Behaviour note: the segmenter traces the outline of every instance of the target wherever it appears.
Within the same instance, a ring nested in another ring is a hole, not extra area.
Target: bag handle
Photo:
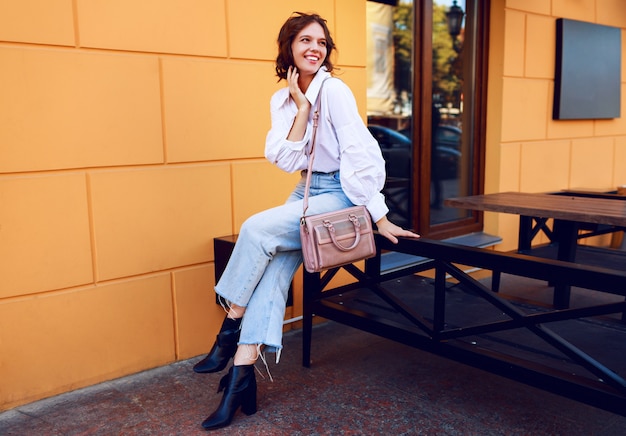
[[[311,148],[309,154],[308,164],[305,188],[305,192],[303,200],[303,210],[302,217],[304,217],[308,208],[308,201],[312,170],[313,163],[315,151],[315,147],[316,137],[319,120],[319,116],[321,105],[322,94],[322,90],[324,83],[329,78],[325,78],[321,84],[317,99],[316,106],[313,116],[313,129],[311,143]]]
[[[347,252],[357,247],[360,241],[361,236],[360,225],[358,218],[355,214],[349,214],[348,218],[353,225],[355,232],[355,239],[352,245],[348,247],[343,246],[336,238],[335,229],[333,225],[329,220],[324,220],[323,224],[328,230],[332,241],[335,246],[341,251]]]

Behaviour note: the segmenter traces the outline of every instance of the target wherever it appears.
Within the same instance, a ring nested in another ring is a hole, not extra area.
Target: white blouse
[[[311,113],[304,138],[300,141],[290,141],[286,139],[294,121],[298,108],[290,96],[288,87],[278,90],[272,97],[270,102],[271,118],[271,128],[266,137],[265,157],[280,168],[290,173],[307,169],[308,161],[307,154],[312,132],[312,118],[320,88],[326,78],[321,95],[320,119],[316,136],[316,149],[313,171],[328,173],[339,170],[342,189],[354,205],[365,205],[375,223],[389,212],[382,192],[385,181],[385,163],[378,144],[361,119],[354,97],[349,87],[338,78],[331,78],[329,71],[322,67],[309,86],[305,94],[312,106]]]

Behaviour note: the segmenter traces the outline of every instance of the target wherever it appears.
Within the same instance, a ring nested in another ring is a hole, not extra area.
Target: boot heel
[[[256,411],[257,388],[255,374],[254,365],[243,365],[241,366],[232,366],[226,376],[224,376],[220,382],[220,389],[223,388],[224,393],[219,406],[202,424],[203,428],[210,430],[224,427],[230,424],[237,410],[241,408],[242,412],[248,415],[254,414]]]

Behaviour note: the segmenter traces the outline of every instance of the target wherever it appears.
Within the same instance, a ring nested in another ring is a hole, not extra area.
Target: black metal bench
[[[626,272],[511,253],[504,253],[422,238],[418,240],[403,239],[396,245],[377,235],[379,255],[366,261],[364,272],[352,264],[343,268],[356,278],[354,283],[326,290],[337,269],[320,274],[305,273],[303,311],[303,366],[310,366],[313,315],[346,324],[365,331],[471,365],[626,416],[626,335],[626,327],[618,321],[609,327],[587,320],[626,311],[626,301],[577,308],[558,310],[533,306],[523,307],[505,298],[504,292],[496,293],[460,269],[458,265],[469,266],[552,282],[564,282],[573,286],[626,296]],[[384,252],[401,253],[426,259],[402,268],[383,269]],[[580,349],[572,332],[593,337],[596,349],[593,356]],[[609,334],[618,336],[612,344],[620,344],[621,350],[603,346],[601,341],[608,338]],[[417,274],[427,270],[434,270],[434,280]],[[606,329],[598,333],[588,329]]]

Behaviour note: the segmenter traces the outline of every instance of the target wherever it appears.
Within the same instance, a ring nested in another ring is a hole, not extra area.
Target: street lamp
[[[457,0],[454,0],[452,5],[449,10],[446,14],[448,27],[448,31],[453,41],[453,47],[456,52],[459,53],[461,49],[460,45],[457,41],[457,38],[461,31],[463,25],[463,21],[465,13],[462,8],[457,5]]]

